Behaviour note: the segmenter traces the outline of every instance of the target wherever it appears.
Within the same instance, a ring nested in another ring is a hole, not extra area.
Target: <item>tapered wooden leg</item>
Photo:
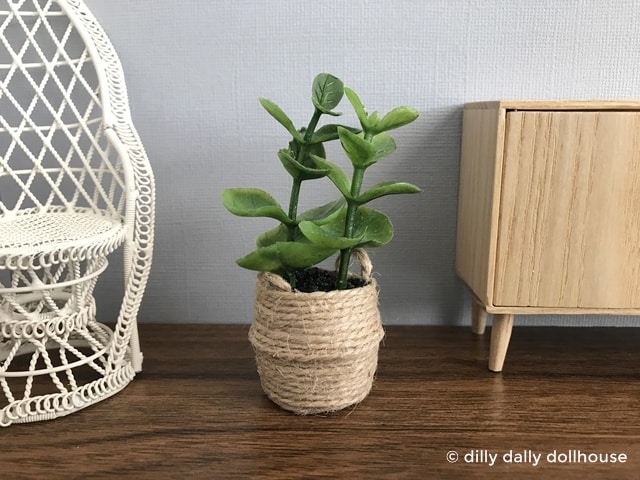
[[[475,334],[482,335],[485,331],[487,319],[487,313],[483,304],[481,304],[475,297],[472,301],[472,332]]]
[[[494,314],[491,332],[491,339],[488,369],[494,372],[498,372],[502,371],[511,335],[514,319],[514,315],[510,314]]]

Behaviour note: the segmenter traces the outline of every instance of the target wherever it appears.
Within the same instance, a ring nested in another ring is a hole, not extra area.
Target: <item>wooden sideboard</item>
[[[491,371],[502,371],[515,314],[640,314],[640,102],[586,101],[496,101],[465,104],[463,118],[456,263],[457,273],[474,295],[472,329],[483,334],[488,313],[494,314],[489,364]]]

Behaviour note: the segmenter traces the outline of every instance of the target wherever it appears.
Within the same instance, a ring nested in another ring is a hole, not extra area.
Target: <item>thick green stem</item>
[[[288,214],[290,219],[297,219],[297,209],[299,200],[301,181],[294,179],[291,190]],[[297,227],[293,224],[289,224],[287,227],[287,242],[295,241]],[[296,285],[295,273],[293,270],[286,268],[285,274],[292,288],[295,289]]]
[[[294,178],[291,190],[290,197],[288,215],[291,220],[295,221],[297,217],[297,211],[299,200],[301,185],[301,181]],[[288,230],[287,241],[294,241],[295,239],[297,226],[293,224],[287,226]]]
[[[314,113],[309,123],[303,139],[304,143],[299,146],[295,160],[299,163],[303,164],[306,156],[308,152],[309,146],[319,120],[322,114],[318,109],[315,109]],[[301,185],[302,181],[294,178],[290,195],[288,216],[294,223],[297,218],[297,211],[299,200]],[[295,225],[289,225],[288,230],[287,241],[294,241],[296,236],[297,226]]]
[[[295,223],[297,219],[297,212],[299,201],[302,180],[294,179],[291,190],[289,203],[288,216],[294,223],[287,225],[287,242],[295,241],[298,227]],[[303,137],[304,143],[300,145],[295,160],[299,163],[304,164],[304,160],[308,153],[310,143],[322,113],[316,108]],[[295,272],[287,268],[286,275],[291,286],[295,290]]]
[[[350,191],[351,199],[348,200],[345,222],[344,236],[352,239],[354,235],[356,215],[359,204],[357,200],[359,198],[365,172],[366,168],[360,167],[354,167]],[[343,290],[347,288],[348,278],[348,272],[351,255],[353,248],[341,249],[340,256],[338,276],[336,283],[336,289]],[[374,135],[371,131],[364,130],[364,137],[368,142],[372,142]]]
[[[319,120],[322,114],[322,112],[315,108],[314,114],[311,119],[308,125],[307,129],[303,138],[304,140],[304,144],[300,150],[297,161],[298,160],[299,162],[303,161],[311,141]],[[302,154],[304,150],[304,155]]]
[[[351,198],[347,203],[347,210],[345,222],[344,237],[353,238],[355,229],[355,223],[358,206],[357,198],[359,197],[364,175],[365,169],[360,167],[355,166],[351,186]],[[335,289],[342,290],[347,288],[348,272],[352,248],[341,249],[338,276]]]
[[[296,286],[296,280],[295,271],[291,269],[287,269],[284,273],[284,275],[291,286],[292,290],[295,290]]]

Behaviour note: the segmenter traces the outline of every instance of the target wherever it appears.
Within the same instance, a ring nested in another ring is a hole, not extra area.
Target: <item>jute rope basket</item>
[[[341,291],[304,293],[292,291],[290,285],[280,276],[270,273],[258,273],[254,319],[248,336],[255,350],[257,367],[263,389],[270,399],[284,409],[303,415],[336,411],[361,402],[371,390],[377,366],[379,344],[384,335],[378,307],[378,294],[376,282],[371,277],[372,265],[364,250],[353,251],[361,263],[361,276],[366,282],[365,286]]]

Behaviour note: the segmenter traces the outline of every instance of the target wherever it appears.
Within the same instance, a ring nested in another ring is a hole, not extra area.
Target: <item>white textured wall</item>
[[[375,205],[390,216],[396,227],[396,239],[388,246],[371,252],[381,287],[381,306],[385,323],[461,324],[467,322],[469,297],[453,273],[459,151],[462,103],[469,101],[505,98],[532,99],[640,98],[640,34],[640,3],[635,1],[479,0],[317,0],[313,1],[205,0],[87,0],[119,51],[127,76],[133,116],[155,169],[158,189],[157,232],[155,266],[142,312],[142,321],[191,322],[250,322],[254,274],[236,267],[233,260],[251,250],[253,239],[268,223],[232,217],[220,206],[220,190],[232,186],[258,186],[286,202],[289,181],[274,154],[288,141],[286,134],[260,107],[256,98],[263,95],[279,103],[301,126],[310,116],[309,89],[314,74],[325,71],[338,75],[361,96],[367,106],[384,111],[404,103],[419,109],[421,118],[395,135],[399,146],[396,155],[370,171],[368,183],[390,178],[413,181],[424,188],[423,195],[383,198]],[[588,321],[594,324],[637,324],[632,318],[535,317],[520,322],[569,324]],[[319,183],[305,197],[305,206],[335,196],[329,181]],[[101,280],[101,304],[113,310],[115,292],[108,277]],[[334,161],[343,162],[337,149],[331,151]]]

